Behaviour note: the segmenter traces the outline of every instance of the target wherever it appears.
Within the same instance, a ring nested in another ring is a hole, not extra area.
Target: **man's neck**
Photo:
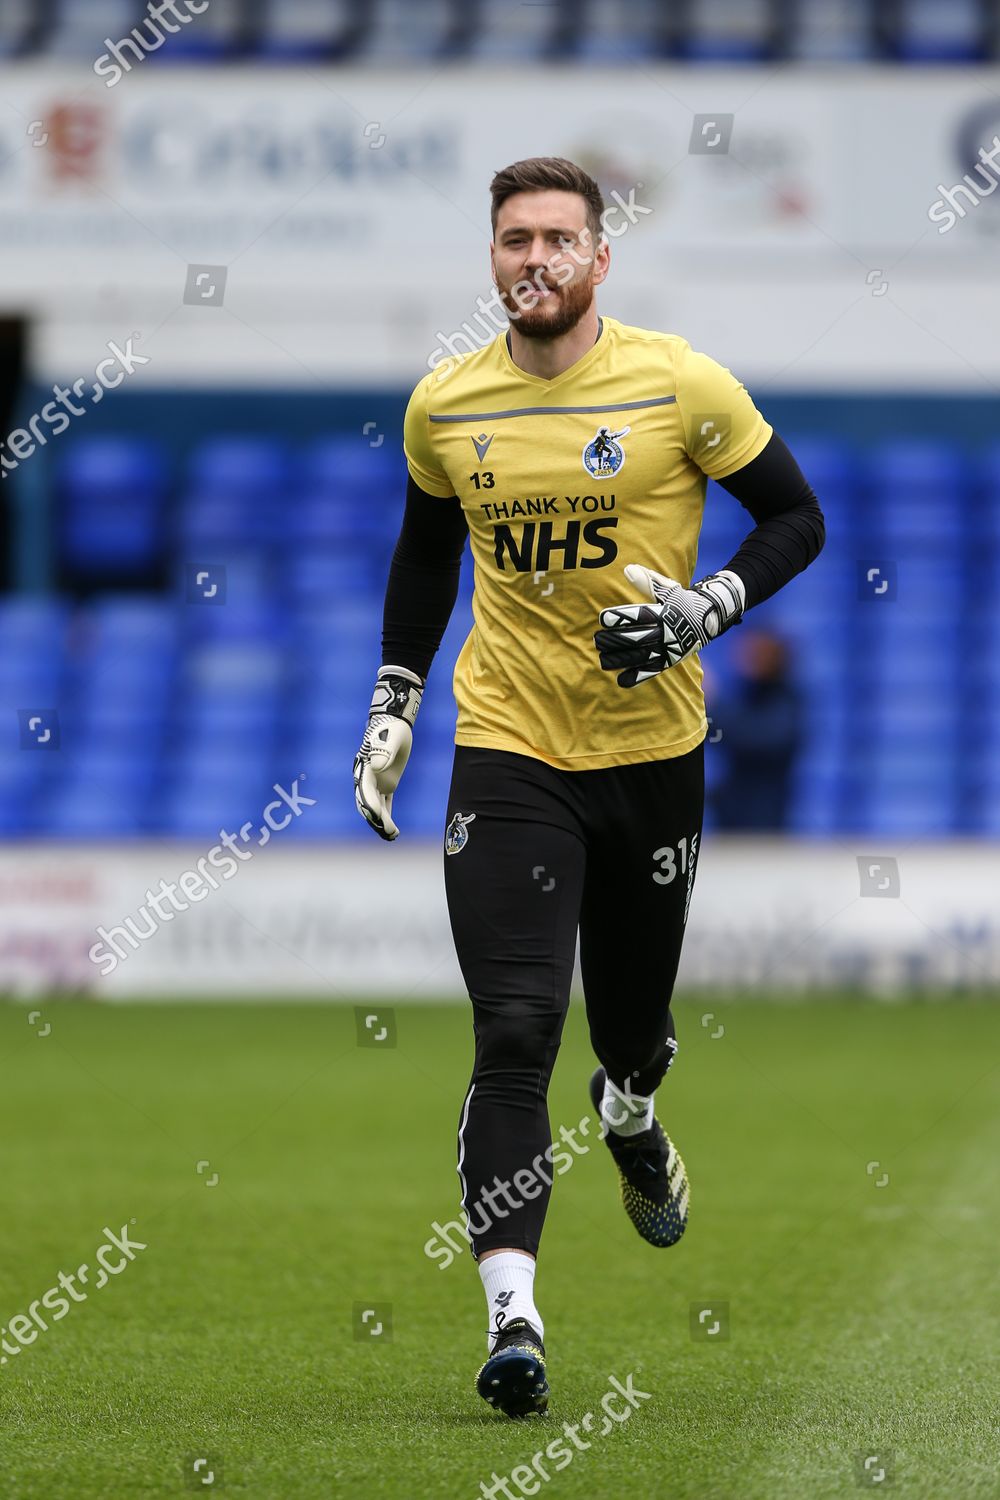
[[[511,324],[507,337],[508,349],[514,364],[527,373],[540,378],[551,380],[565,372],[593,347],[602,330],[602,322],[598,316],[594,303],[575,326],[555,339],[537,339],[527,338],[520,334],[515,324]]]

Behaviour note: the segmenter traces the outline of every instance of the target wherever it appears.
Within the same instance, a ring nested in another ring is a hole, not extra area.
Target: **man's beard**
[[[550,297],[531,306],[519,307],[510,289],[498,281],[499,294],[512,324],[525,337],[535,339],[553,339],[564,335],[575,327],[591,306],[594,295],[593,284],[589,278],[569,281],[565,286],[552,288]],[[551,306],[553,296],[557,300]]]

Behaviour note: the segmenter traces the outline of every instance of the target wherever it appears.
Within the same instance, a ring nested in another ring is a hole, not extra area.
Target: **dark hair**
[[[518,161],[496,173],[491,183],[491,224],[495,234],[499,209],[505,200],[516,193],[550,190],[554,189],[576,193],[584,198],[587,210],[587,223],[596,246],[601,239],[604,202],[599,185],[586,171],[567,159],[556,157],[538,157]]]

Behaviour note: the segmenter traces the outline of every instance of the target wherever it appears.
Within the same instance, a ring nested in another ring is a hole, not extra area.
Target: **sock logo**
[[[509,1304],[513,1296],[513,1291],[506,1291],[499,1293],[494,1299],[494,1303],[505,1309]]]

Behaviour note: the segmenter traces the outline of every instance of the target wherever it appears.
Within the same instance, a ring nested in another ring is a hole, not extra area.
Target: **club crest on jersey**
[[[447,855],[455,855],[465,847],[469,837],[467,825],[476,819],[476,813],[465,814],[457,812],[448,825],[445,838],[445,851]]]
[[[585,446],[582,453],[582,460],[585,470],[594,478],[603,479],[614,475],[623,465],[626,455],[619,440],[630,433],[630,425],[617,432],[611,432],[603,425]]]

